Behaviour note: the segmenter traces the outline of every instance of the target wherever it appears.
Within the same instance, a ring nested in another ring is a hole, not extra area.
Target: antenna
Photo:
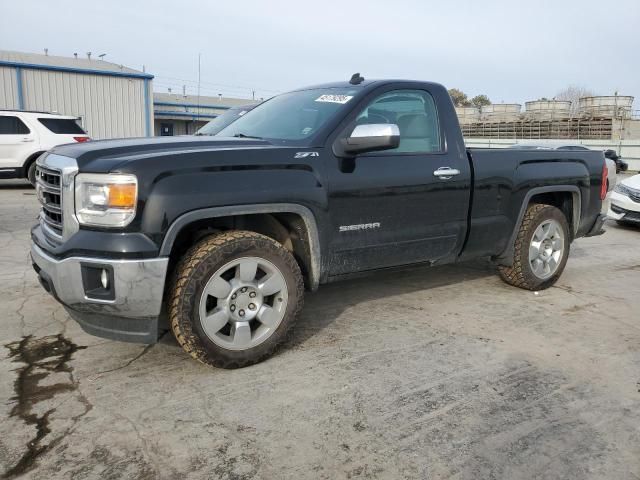
[[[354,73],[351,78],[349,82],[350,84],[354,85],[358,85],[364,81],[365,80],[364,77],[361,76],[360,73]]]
[[[97,56],[101,59],[99,60],[104,60],[104,58],[106,55],[106,53],[103,53]]]

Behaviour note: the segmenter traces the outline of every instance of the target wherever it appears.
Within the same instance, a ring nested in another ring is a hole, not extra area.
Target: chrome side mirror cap
[[[395,124],[365,124],[356,126],[351,134],[348,138],[339,140],[341,153],[348,155],[355,155],[369,152],[392,149],[398,147],[400,142],[400,134],[399,127]]]

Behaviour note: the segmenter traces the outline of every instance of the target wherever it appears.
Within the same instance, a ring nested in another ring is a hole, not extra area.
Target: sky
[[[552,97],[569,85],[582,86],[602,96],[616,92],[638,98],[633,107],[640,110],[640,0],[480,0],[311,1],[299,0],[242,1],[132,0],[74,1],[0,0],[0,49],[41,53],[47,47],[50,55],[107,54],[104,59],[154,74],[154,91],[180,91],[185,84],[189,93],[197,93],[198,55],[201,59],[201,94],[251,98],[253,90],[258,99],[299,87],[349,78],[355,71],[367,78],[402,78],[433,81],[461,89],[470,96],[486,93],[494,103],[520,103],[542,97]]]

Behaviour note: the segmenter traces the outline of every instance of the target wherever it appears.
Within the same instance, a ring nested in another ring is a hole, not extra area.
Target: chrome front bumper
[[[153,343],[157,338],[158,320],[162,307],[162,301],[168,262],[166,257],[136,260],[113,260],[97,258],[72,257],[59,260],[52,257],[32,242],[31,256],[35,269],[44,288],[66,307],[73,318],[89,333],[99,336],[119,340],[146,343]],[[113,298],[105,299],[92,297],[85,284],[82,271],[87,268],[104,268],[111,272]]]

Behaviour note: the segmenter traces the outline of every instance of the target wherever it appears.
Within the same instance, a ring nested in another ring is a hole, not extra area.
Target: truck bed
[[[537,196],[552,195],[557,191],[571,191],[574,203],[570,208],[571,223],[574,238],[586,235],[594,225],[601,209],[600,192],[602,171],[604,163],[603,153],[598,151],[521,150],[506,149],[468,148],[467,153],[473,174],[473,190],[471,200],[467,242],[460,257],[469,258],[483,255],[500,256],[512,243],[515,228],[530,198]]]

